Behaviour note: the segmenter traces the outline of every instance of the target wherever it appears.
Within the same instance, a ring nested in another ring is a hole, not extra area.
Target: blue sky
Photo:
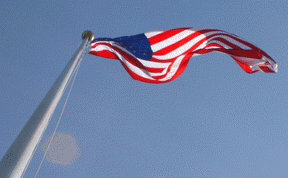
[[[73,163],[68,165],[58,164],[45,159],[37,177],[136,177],[287,177],[288,163],[288,131],[287,58],[288,4],[286,0],[280,1],[253,0],[247,1],[190,1],[186,0],[170,1],[115,1],[9,1],[5,0],[0,2],[0,14],[1,18],[0,29],[1,38],[0,55],[1,66],[0,75],[0,156],[3,156],[76,50],[81,41],[81,34],[86,30],[92,31],[96,37],[116,37],[133,35],[154,30],[162,30],[183,27],[210,28],[223,30],[237,35],[254,44],[269,54],[279,64],[279,72],[275,74],[260,73],[247,74],[238,66],[230,56],[217,53],[210,53],[192,58],[183,74],[172,82],[156,85],[133,80],[118,61],[90,55],[85,55],[58,130],[59,135],[67,135],[79,153]],[[64,103],[62,99],[24,176],[28,178],[34,176],[44,153],[45,142],[52,134]]]

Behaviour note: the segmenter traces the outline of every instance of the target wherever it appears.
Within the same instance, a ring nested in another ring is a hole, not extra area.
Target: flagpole
[[[83,42],[79,47],[69,62],[64,69],[39,105],[12,144],[9,149],[3,157],[0,163],[0,178],[18,178],[23,177],[26,170],[32,158],[43,135],[48,125],[56,107],[62,96],[64,92],[66,86],[76,66],[80,59],[81,54],[84,52],[89,41],[93,41],[94,37],[91,31],[85,31],[82,35]]]

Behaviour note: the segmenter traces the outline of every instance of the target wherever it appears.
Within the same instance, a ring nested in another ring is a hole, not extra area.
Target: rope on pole
[[[68,100],[74,84],[76,77],[78,73],[79,69],[82,59],[85,49],[82,54],[81,58],[77,65],[75,70],[74,71],[72,75],[74,75],[74,77],[68,94],[65,102],[63,107],[59,118],[55,128],[53,132],[52,136],[47,147],[40,163],[36,173],[34,177],[35,178],[36,178],[42,164],[44,159],[45,159],[47,153],[55,135],[61,119],[66,106]],[[67,84],[67,85],[65,89],[67,88],[69,83],[71,82],[69,81]],[[74,74],[75,72],[75,76]],[[70,80],[71,78],[72,78],[71,76]]]

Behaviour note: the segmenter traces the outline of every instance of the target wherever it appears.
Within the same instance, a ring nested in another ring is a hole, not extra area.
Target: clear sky
[[[100,1],[93,0],[73,1],[16,1],[1,0],[0,5],[0,40],[0,155],[1,159],[76,50],[81,41],[81,34],[86,30],[91,30],[96,37],[114,37],[134,35],[148,31],[187,27],[220,29],[237,35],[254,44],[269,54],[279,64],[279,72],[275,74],[262,73],[248,74],[242,70],[230,56],[218,53],[211,53],[192,58],[183,74],[174,81],[163,84],[150,84],[133,80],[118,61],[90,55],[85,55],[60,124],[54,146],[43,163],[37,177],[45,178],[82,177],[156,177],[230,177],[288,177],[288,129],[287,58],[288,4],[286,0],[268,1],[264,0],[210,1],[172,0],[118,1],[114,0]],[[64,103],[62,99],[23,178],[33,177],[40,163],[45,146],[55,127]]]

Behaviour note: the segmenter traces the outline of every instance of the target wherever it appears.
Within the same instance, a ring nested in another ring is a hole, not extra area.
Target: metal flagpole
[[[69,79],[75,67],[80,59],[81,54],[84,52],[89,41],[93,41],[94,37],[91,31],[85,31],[82,35],[83,42],[82,43],[77,50],[58,78],[56,80],[53,85],[50,89],[33,114],[12,144],[9,149],[3,157],[0,163],[0,178],[19,178],[23,176],[31,160],[42,137],[47,127],[56,107],[62,96]]]

